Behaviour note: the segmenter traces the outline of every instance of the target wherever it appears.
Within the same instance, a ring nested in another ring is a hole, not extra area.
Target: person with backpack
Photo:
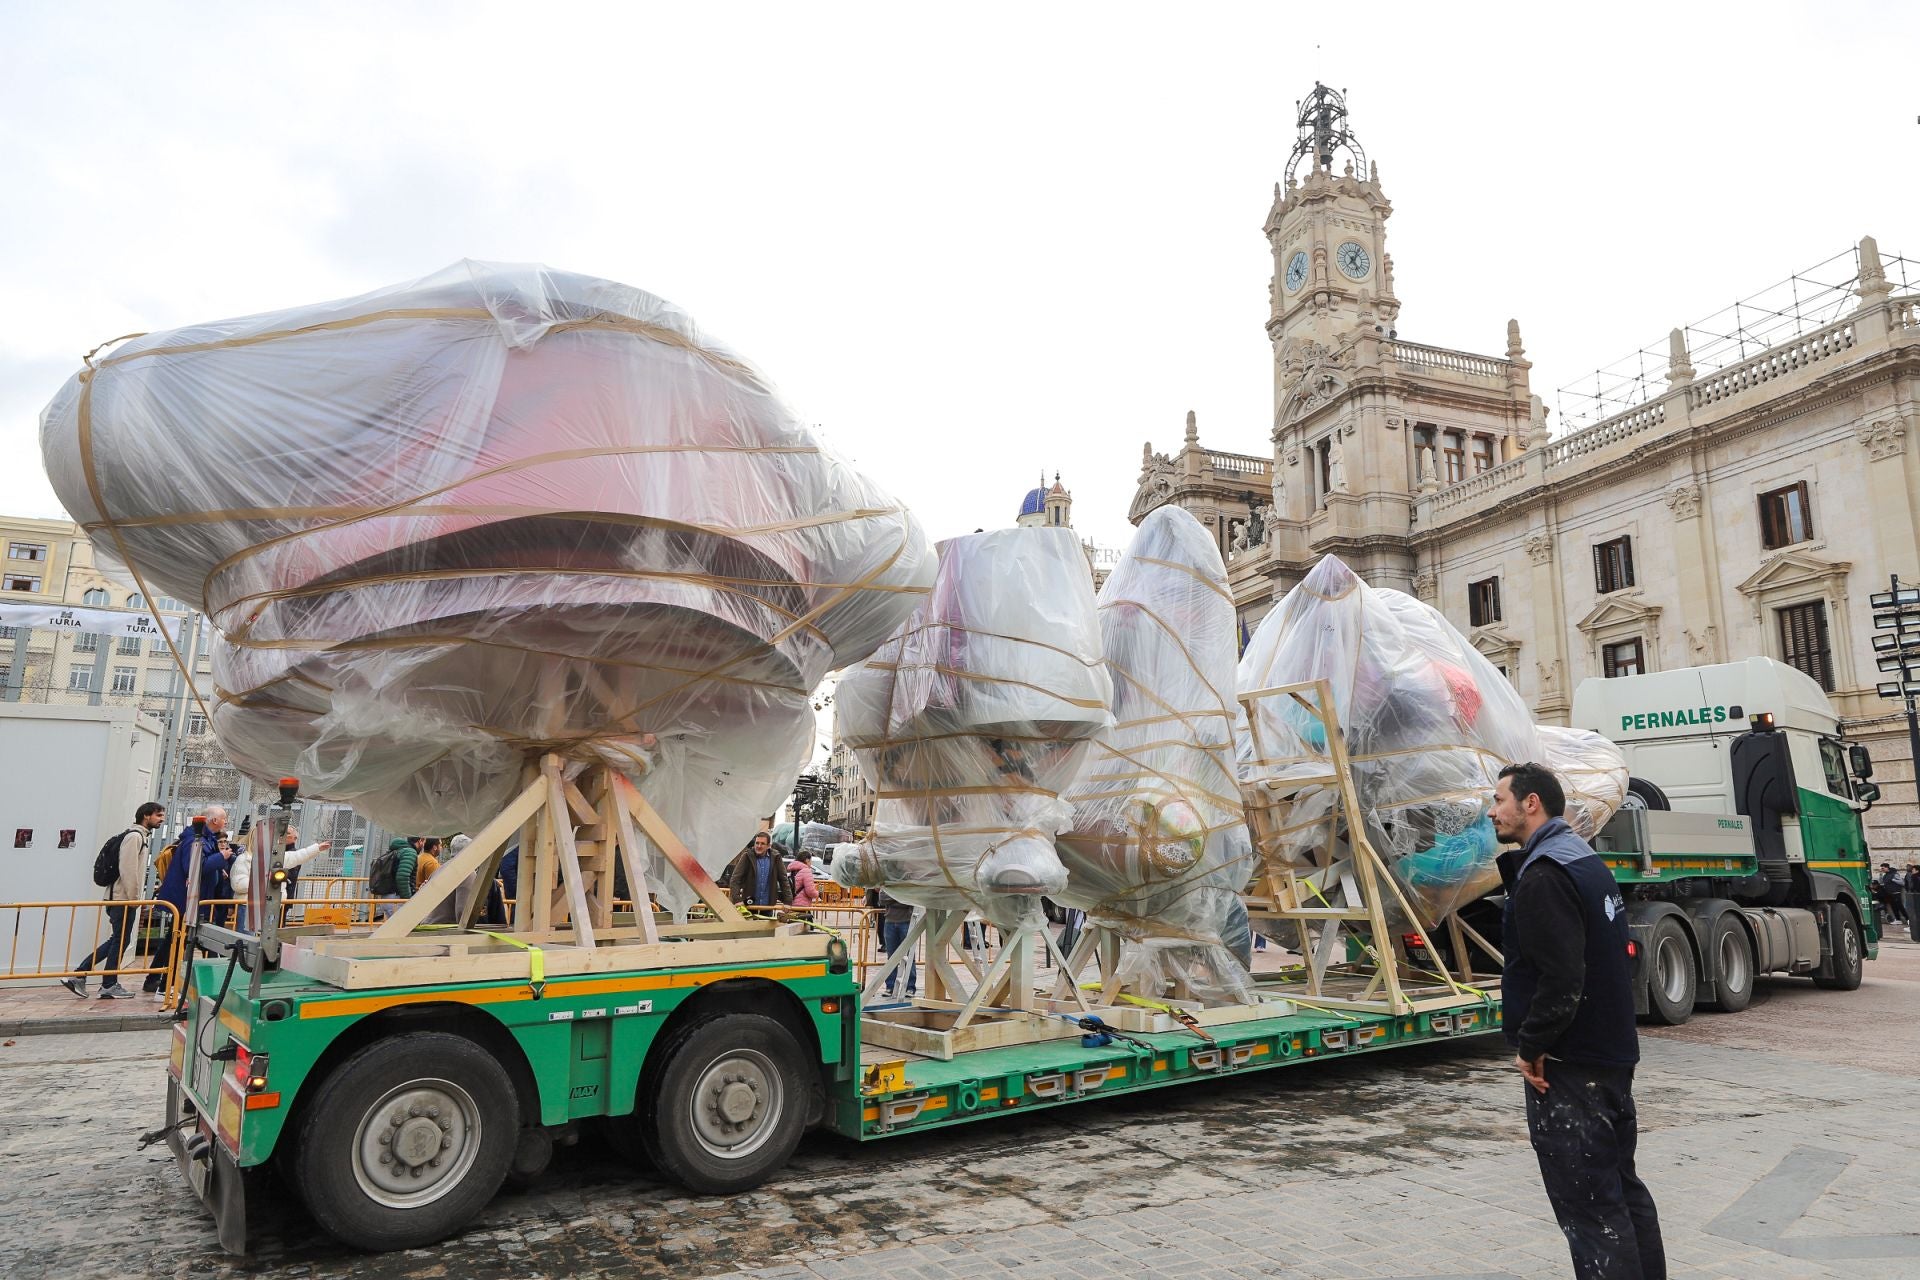
[[[96,856],[93,872],[94,884],[107,890],[107,902],[131,902],[141,897],[149,835],[164,822],[164,807],[155,802],[147,802],[137,808],[133,826],[107,839]],[[104,973],[100,999],[130,999],[135,994],[123,986],[114,970],[120,969],[124,946],[136,907],[110,905],[105,908],[110,930],[108,939],[75,966],[75,976],[62,980],[62,984],[79,999],[86,999],[86,974],[96,968]]]
[[[214,854],[226,825],[227,815],[225,808],[213,806],[185,826],[170,853],[162,853],[166,862],[164,871],[156,862],[158,882],[154,897],[173,906],[173,913],[155,913],[163,922],[162,936],[155,941],[153,954],[158,962],[146,979],[143,990],[164,1000],[166,979],[165,958],[169,953],[168,934],[184,920],[190,875],[195,867],[203,867],[207,857]],[[203,879],[200,894],[201,899],[209,897],[209,887]]]
[[[387,848],[375,858],[369,868],[367,889],[370,897],[397,897],[397,870],[401,856],[418,857],[412,837],[396,836],[391,839]]]

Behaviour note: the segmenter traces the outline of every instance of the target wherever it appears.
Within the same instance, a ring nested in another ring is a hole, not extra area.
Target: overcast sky
[[[763,367],[831,442],[915,508],[935,538],[1006,523],[1041,469],[1063,473],[1081,530],[1119,546],[1144,440],[1173,447],[1191,407],[1209,446],[1264,453],[1272,408],[1263,221],[1293,138],[1294,103],[1320,78],[1349,91],[1353,122],[1396,208],[1389,227],[1404,338],[1499,354],[1508,317],[1520,319],[1540,394],[1874,233],[1885,251],[1920,257],[1920,101],[1909,66],[1920,41],[1920,5],[1528,6],[1503,12],[1460,5],[565,5],[35,5],[0,7],[0,438],[20,461],[37,456],[37,412],[90,347],[111,336],[337,297],[420,276],[461,257],[538,261],[633,283],[677,302]],[[0,468],[0,512],[55,516],[59,505],[35,466]]]

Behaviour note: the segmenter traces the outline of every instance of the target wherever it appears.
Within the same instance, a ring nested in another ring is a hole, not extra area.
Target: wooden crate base
[[[363,937],[288,938],[282,952],[281,968],[349,990],[402,985],[435,985],[527,979],[530,972],[529,951],[481,935],[436,933],[392,940]],[[521,938],[540,948],[547,980],[587,974],[676,969],[705,965],[744,965],[816,957],[825,960],[831,936],[796,925],[762,925],[745,937],[732,927],[715,933],[695,932],[682,941],[641,942],[616,938],[591,948],[575,946],[566,931],[554,930],[551,936]]]
[[[1085,1033],[1064,1020],[1037,1013],[978,1016],[965,1028],[952,1029],[962,1006],[917,1000],[912,1008],[888,1009],[862,1016],[861,1032],[864,1043],[946,1061],[971,1050],[1079,1037]]]
[[[1287,980],[1281,975],[1254,975],[1256,990],[1265,997],[1297,1001],[1309,1011],[1318,1008],[1370,1014],[1385,1014],[1393,1012],[1385,999],[1363,995],[1372,982],[1371,974],[1341,974],[1329,973],[1323,978],[1320,994],[1310,994],[1303,979]],[[1403,985],[1401,989],[1408,1006],[1403,1012],[1429,1012],[1462,1007],[1476,1007],[1483,1003],[1482,995],[1436,983],[1423,986]],[[1501,980],[1497,975],[1475,975],[1473,989],[1498,1000]]]

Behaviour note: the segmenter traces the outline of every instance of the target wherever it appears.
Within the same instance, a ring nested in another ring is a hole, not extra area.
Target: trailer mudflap
[[[166,1105],[167,1143],[187,1184],[213,1214],[222,1249],[241,1256],[247,1253],[248,1221],[248,1192],[261,1175],[255,1170],[242,1170],[215,1136],[210,1118],[201,1112],[176,1079],[169,1079]]]

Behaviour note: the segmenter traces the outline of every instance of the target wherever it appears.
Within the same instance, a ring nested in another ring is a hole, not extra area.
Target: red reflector
[[[281,1095],[278,1091],[270,1093],[255,1093],[246,1097],[244,1105],[246,1110],[272,1109],[279,1106],[281,1101]]]
[[[1630,940],[1626,944],[1626,953],[1629,958],[1637,958],[1638,950],[1636,941]]]
[[[1421,935],[1415,933],[1402,936],[1405,945],[1412,947],[1422,947],[1426,945],[1425,941]]]

